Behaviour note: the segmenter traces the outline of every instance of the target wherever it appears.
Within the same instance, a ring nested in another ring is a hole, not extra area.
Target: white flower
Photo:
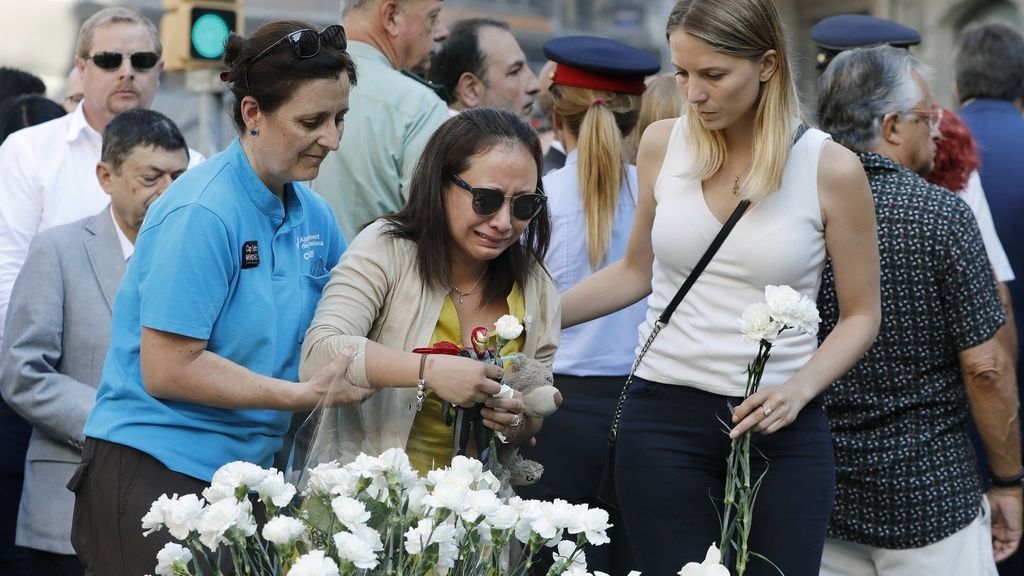
[[[256,526],[249,500],[236,501],[232,499],[225,499],[214,503],[205,509],[198,523],[199,538],[203,545],[212,551],[217,549],[220,544],[227,543],[226,533],[232,529],[237,529],[246,536],[250,536],[255,533]]]
[[[497,495],[489,490],[475,490],[469,492],[465,500],[465,507],[460,513],[460,517],[467,522],[472,523],[485,516],[495,511],[501,506],[501,502]]]
[[[575,507],[564,500],[556,499],[550,502],[541,502],[542,515],[531,522],[530,529],[549,542],[552,546],[556,544],[562,533],[567,527],[574,523]]]
[[[820,321],[815,303],[789,286],[783,285],[779,286],[767,285],[765,289],[765,302],[772,312],[772,316],[778,321],[787,326],[796,328],[813,335],[817,333],[817,328]]]
[[[678,576],[729,576],[729,572],[727,568],[721,564],[721,555],[719,550],[713,543],[709,548],[703,562],[699,564],[695,562],[689,562],[678,571]]]
[[[175,539],[184,540],[195,529],[205,503],[204,501],[194,494],[187,494],[181,497],[175,494],[169,499],[164,493],[152,504],[150,509],[142,519],[142,526],[146,536],[158,530],[163,527],[167,527],[168,531]]]
[[[331,558],[325,557],[325,553],[320,550],[313,550],[300,557],[288,572],[286,576],[339,576],[339,570],[337,565]]]
[[[270,472],[252,463],[241,461],[236,461],[224,465],[216,471],[211,481],[211,485],[221,484],[236,489],[242,487],[253,488],[261,483]]]
[[[434,527],[431,518],[424,518],[419,521],[416,526],[409,528],[405,534],[405,549],[408,554],[421,554],[425,548],[429,545],[431,534]]]
[[[438,558],[436,568],[447,570],[453,566],[458,553],[457,538],[458,533],[455,527],[445,521],[435,526],[430,518],[426,518],[419,521],[416,526],[409,529],[405,535],[405,549],[407,553],[416,555],[422,554],[432,545],[438,545]]]
[[[225,484],[219,483],[217,484],[212,484],[204,489],[202,493],[207,502],[211,504],[227,498],[236,499],[236,487]]]
[[[515,509],[511,506],[503,504],[485,516],[485,521],[492,529],[504,531],[515,525],[519,519]]]
[[[155,571],[158,576],[173,576],[178,573],[187,573],[189,563],[193,557],[191,551],[177,543],[169,542],[158,552],[156,557],[157,561]]]
[[[296,493],[296,489],[292,484],[285,482],[283,473],[271,469],[271,472],[267,473],[259,484],[252,486],[259,495],[260,499],[265,503],[269,501],[278,508],[282,508],[288,505]]]
[[[307,487],[307,494],[337,494],[349,496],[354,496],[359,477],[351,471],[345,468],[341,468],[336,462],[329,462],[317,466],[310,471]]]
[[[423,505],[428,508],[435,509],[445,509],[460,514],[467,509],[470,489],[463,477],[451,474],[442,478],[442,482],[434,487],[430,494],[423,498]]]
[[[773,318],[771,309],[767,304],[761,302],[748,305],[739,320],[739,324],[744,340],[757,343],[763,340],[773,342],[782,328],[782,324]]]
[[[304,532],[304,526],[302,522],[294,518],[285,516],[277,516],[268,521],[261,532],[264,539],[278,546],[289,546],[295,542]]]
[[[408,509],[409,513],[415,516],[422,516],[424,511],[424,505],[423,500],[428,494],[426,485],[421,482],[410,487],[406,492],[408,504]]]
[[[350,562],[357,568],[362,569],[373,569],[378,565],[379,561],[376,555],[369,544],[357,535],[349,532],[340,532],[334,535],[333,539],[337,548],[338,558]]]
[[[586,558],[582,549],[577,554],[577,546],[575,542],[568,540],[561,540],[557,545],[556,551],[552,554],[556,563],[561,560],[572,561],[567,568],[570,569],[575,568],[586,569]]]
[[[602,545],[611,541],[606,532],[611,526],[608,521],[609,516],[606,510],[599,508],[590,508],[585,505],[577,505],[572,515],[574,520],[567,526],[568,533],[574,534],[584,533],[588,543],[594,545]]]
[[[496,332],[498,337],[508,341],[514,340],[522,334],[524,328],[517,317],[510,315],[503,315],[494,324]]]
[[[384,550],[384,546],[379,532],[363,523],[362,525],[355,525],[349,528],[349,532],[357,536],[374,552],[380,552]]]
[[[369,520],[371,515],[362,502],[346,496],[338,496],[331,501],[331,507],[340,522],[347,528],[356,525],[363,524]]]

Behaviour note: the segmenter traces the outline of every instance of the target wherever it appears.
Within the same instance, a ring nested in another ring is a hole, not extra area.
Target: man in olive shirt
[[[440,20],[442,0],[345,0],[341,17],[349,40],[348,51],[357,65],[358,84],[351,89],[350,100],[351,112],[345,117],[345,130],[341,150],[330,154],[323,162],[318,178],[310,185],[331,204],[347,240],[351,241],[363,226],[381,215],[395,211],[404,205],[411,176],[422,150],[433,131],[448,118],[446,104],[425,86],[399,72],[429,60],[430,52],[434,45],[447,37],[448,31]]]

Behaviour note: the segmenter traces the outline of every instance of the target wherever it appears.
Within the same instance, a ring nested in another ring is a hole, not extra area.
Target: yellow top
[[[454,453],[454,426],[445,425],[441,415],[442,399],[428,389],[421,411],[416,414],[406,447],[412,466],[422,475],[435,468],[446,466],[450,463]],[[431,343],[446,341],[461,344],[462,332],[457,313],[450,296],[445,298],[437,324],[432,334]],[[511,291],[507,299],[509,313],[522,321],[526,314],[524,293],[517,283]],[[502,356],[518,353],[522,350],[525,339],[525,332],[517,338],[507,343],[499,352]],[[494,331],[492,325],[488,329],[493,339]]]

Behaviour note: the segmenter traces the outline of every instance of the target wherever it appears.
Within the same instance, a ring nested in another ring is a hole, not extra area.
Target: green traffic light
[[[223,56],[225,49],[225,42],[233,27],[227,22],[223,11],[204,11],[205,13],[195,18],[192,26],[191,35],[192,50],[199,56],[208,59],[217,59]],[[231,12],[226,15],[233,15]]]

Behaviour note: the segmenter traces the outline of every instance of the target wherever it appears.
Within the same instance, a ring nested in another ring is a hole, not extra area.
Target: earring
[[[254,128],[249,131],[250,136],[251,136],[255,137],[259,135],[259,130],[256,128]]]

